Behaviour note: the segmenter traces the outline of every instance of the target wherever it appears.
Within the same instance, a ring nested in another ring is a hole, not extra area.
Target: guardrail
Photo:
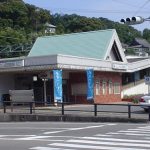
[[[104,112],[108,113],[106,112],[119,113],[127,113],[125,112],[121,112],[119,111],[120,112],[110,111],[99,111],[97,106],[119,106],[117,107],[122,106],[129,108],[127,109],[128,111],[127,112],[128,118],[131,118],[131,114],[134,112],[131,111],[131,107],[135,107],[146,106],[144,105],[133,104],[127,103],[129,104],[93,104],[94,108],[93,106],[93,111],[89,111],[89,112],[93,112],[95,117],[99,116],[98,115],[98,112]],[[61,103],[61,108],[62,106],[61,111],[62,111],[61,114],[64,115],[65,115],[65,111],[74,111],[72,110],[65,110],[65,106],[64,108],[65,103]],[[148,107],[148,119],[150,122],[150,104]],[[80,110],[78,111],[82,111],[84,110]]]
[[[20,104],[26,103],[24,104],[29,104],[29,110],[30,114],[31,114],[37,110],[44,110],[48,110],[48,113],[54,113],[49,111],[51,110],[54,111],[59,111],[62,116],[69,114],[66,112],[85,112],[90,113],[90,116],[92,112],[93,114],[93,116],[97,117],[99,112],[105,112],[106,114],[109,113],[114,113],[127,114],[127,117],[130,119],[132,116],[132,114],[136,114],[136,113],[131,111],[132,106],[133,107],[138,107],[143,106],[145,105],[133,104],[129,104],[131,103],[125,104],[87,104],[89,105],[90,105],[92,109],[90,110],[86,109],[82,109],[82,108],[81,106],[79,110],[78,107],[78,106],[75,105],[77,108],[76,110],[74,107],[70,107],[72,108],[70,110],[69,107],[65,107],[65,106],[69,106],[71,104],[73,105],[72,103],[56,103],[60,106],[57,107],[53,105],[49,106],[50,105],[46,105],[49,107],[47,109],[45,108],[41,109],[43,108],[38,109],[40,108],[34,106],[34,105],[39,104],[43,104],[44,107],[45,103],[43,102],[44,103],[39,102],[41,103],[35,102],[20,102]],[[115,106],[119,107],[121,106],[125,107],[127,111],[118,111],[108,110],[110,111],[106,110],[100,110],[99,106]],[[4,103],[3,108],[3,112],[6,113],[6,111],[7,107],[5,103],[8,103],[7,101],[5,102]],[[148,119],[150,122],[150,105],[146,107],[148,107]],[[10,102],[9,100],[9,103],[13,103],[17,103],[18,105],[18,102]],[[52,109],[51,106],[55,107],[56,109]],[[82,105],[85,106],[86,104],[80,104],[82,107]],[[60,109],[57,109],[58,107]]]

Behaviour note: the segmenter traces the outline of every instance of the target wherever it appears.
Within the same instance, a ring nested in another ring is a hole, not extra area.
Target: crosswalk
[[[115,132],[109,132],[104,134],[100,134],[98,133],[95,135],[88,137],[89,136],[81,137],[72,137],[69,139],[60,141],[56,141],[47,145],[44,147],[39,146],[30,148],[30,150],[149,150],[150,148],[150,126],[148,125],[146,126],[139,127],[137,128],[124,130],[120,130]]]

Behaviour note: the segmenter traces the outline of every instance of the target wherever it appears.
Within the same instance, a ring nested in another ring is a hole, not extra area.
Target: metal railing
[[[131,108],[135,107],[139,107],[144,106],[146,105],[133,104],[127,103],[129,104],[87,104],[90,106],[91,110],[89,108],[85,109],[81,108],[83,107],[78,107],[78,105],[71,103],[56,103],[60,106],[57,106],[57,107],[52,104],[53,105],[48,105],[43,102],[44,103],[40,102],[20,102],[19,104],[24,104],[22,103],[28,104],[29,109],[28,109],[30,114],[31,114],[36,111],[38,111],[39,114],[41,110],[48,110],[48,114],[53,114],[52,110],[53,111],[56,111],[60,113],[60,115],[64,116],[65,115],[72,114],[74,113],[67,113],[70,112],[80,112],[88,113],[93,116],[96,117],[100,116],[99,115],[99,113],[104,112],[105,114],[112,113],[114,114],[119,113],[121,117],[122,115],[120,114],[126,114],[126,117],[130,119],[131,119],[133,114],[136,114],[141,115],[136,112],[132,111]],[[127,111],[115,111],[111,109],[111,110],[106,110],[99,108],[101,106],[109,106],[111,108],[114,106],[118,107],[117,108],[121,107],[125,107],[126,108],[125,110]],[[148,114],[145,114],[149,116],[147,118],[150,122],[150,105],[148,105]],[[9,103],[6,101],[3,106],[3,112],[6,113],[7,107],[5,103]],[[42,108],[40,105],[40,110],[36,105],[38,104],[42,104],[44,107],[45,105],[49,108]],[[10,105],[12,103],[16,104],[14,103],[18,104],[19,103],[17,102],[11,102],[9,101]],[[64,107],[66,106],[70,106],[71,104],[76,107]],[[86,106],[86,104],[78,104],[81,106]],[[52,107],[54,108],[56,109],[52,109]],[[78,113],[73,114],[75,115]],[[10,107],[11,109],[11,106]]]

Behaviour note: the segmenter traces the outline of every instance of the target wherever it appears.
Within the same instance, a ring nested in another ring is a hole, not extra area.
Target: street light
[[[140,16],[134,16],[130,18],[121,19],[120,22],[127,25],[134,25],[143,23],[145,21],[150,21],[150,17],[148,18],[144,18]]]

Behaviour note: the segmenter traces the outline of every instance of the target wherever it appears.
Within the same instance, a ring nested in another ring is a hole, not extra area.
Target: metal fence
[[[15,113],[19,113],[24,112],[22,113],[39,114],[44,113],[50,115],[63,115],[61,116],[68,115],[89,116],[99,117],[104,116],[112,116],[114,117],[119,115],[120,117],[131,118],[144,118],[149,120],[150,122],[150,106],[148,106],[148,113],[144,113],[143,109],[140,106],[142,105],[127,103],[129,104],[80,104],[62,103],[57,103],[57,106],[44,103],[26,102],[21,103],[21,105],[17,103],[16,102],[17,105],[16,106],[14,101],[12,106],[11,102],[10,101],[10,106],[8,106],[5,104],[9,102],[7,102],[5,102],[3,106],[3,113],[13,113],[13,110]],[[27,110],[25,111],[22,110]],[[23,107],[22,105],[23,103]],[[13,105],[13,109],[12,107]]]

